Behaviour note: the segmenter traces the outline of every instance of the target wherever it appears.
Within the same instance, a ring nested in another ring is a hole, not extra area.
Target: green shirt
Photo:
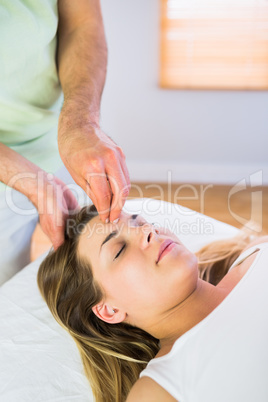
[[[62,163],[59,156],[57,145],[57,128],[59,114],[63,99],[61,88],[57,74],[56,57],[58,15],[57,0],[0,0],[0,141],[48,172],[54,172]],[[0,190],[5,189],[4,183],[0,183]]]

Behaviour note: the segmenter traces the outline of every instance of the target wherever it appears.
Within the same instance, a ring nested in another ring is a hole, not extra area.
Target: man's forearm
[[[71,111],[74,107],[78,110],[77,119],[83,118],[92,120],[91,123],[99,124],[99,114],[101,98],[106,76],[107,62],[107,49],[103,25],[100,14],[97,19],[91,19],[85,22],[69,33],[64,26],[59,25],[58,38],[58,52],[57,56],[59,77],[64,94],[64,103],[63,110],[66,109],[66,116],[68,116],[68,109]],[[72,121],[76,116],[72,115]]]
[[[25,195],[36,205],[38,196],[38,178],[40,182],[41,177],[40,175],[44,176],[45,172],[37,166],[10,148],[0,142],[0,159],[1,163],[0,174],[0,181],[6,184],[20,192]]]

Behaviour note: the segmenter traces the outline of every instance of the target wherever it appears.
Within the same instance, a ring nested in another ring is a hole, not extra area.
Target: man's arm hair
[[[64,94],[65,101],[63,107],[72,109],[73,105],[79,104],[80,108],[85,111],[85,120],[92,119],[91,123],[99,124],[99,113],[101,97],[106,77],[107,61],[107,48],[102,17],[100,4],[100,0],[58,0],[59,18],[57,60],[59,77]],[[77,119],[81,119],[81,113]]]

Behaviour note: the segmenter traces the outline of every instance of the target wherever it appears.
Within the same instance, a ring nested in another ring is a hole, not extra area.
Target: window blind
[[[166,88],[191,89],[218,89],[263,90],[268,89],[268,0],[161,0],[160,66],[160,86]]]

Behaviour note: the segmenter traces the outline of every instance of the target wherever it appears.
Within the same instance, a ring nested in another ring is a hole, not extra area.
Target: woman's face
[[[146,325],[154,325],[154,321],[159,319],[181,303],[195,290],[198,277],[197,259],[193,253],[186,249],[173,233],[156,230],[139,215],[129,215],[122,212],[119,223],[115,225],[111,223],[103,224],[98,216],[94,217],[87,225],[80,237],[78,248],[79,255],[89,261],[92,268],[93,276],[104,292],[104,298],[103,303],[107,303],[111,310],[123,312],[125,317],[125,321],[142,328]]]

